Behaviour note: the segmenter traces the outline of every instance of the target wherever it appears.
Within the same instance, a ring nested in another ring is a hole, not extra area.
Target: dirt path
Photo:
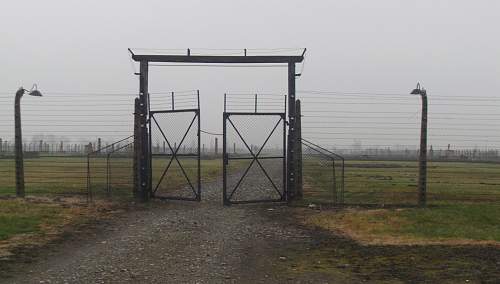
[[[1,279],[6,283],[223,283],[281,283],[285,282],[302,283],[332,283],[333,279],[321,279],[321,275],[298,279],[277,272],[280,262],[287,261],[283,254],[286,247],[294,243],[298,244],[311,242],[312,238],[286,218],[288,208],[279,204],[221,207],[221,181],[203,185],[203,202],[154,202],[148,210],[133,210],[99,226],[93,235],[84,235],[56,246],[55,250],[42,257],[38,257],[34,262],[20,266],[9,278]]]

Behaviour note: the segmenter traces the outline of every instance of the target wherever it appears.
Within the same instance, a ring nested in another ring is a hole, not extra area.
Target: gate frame
[[[197,89],[197,108],[175,109],[174,103],[171,110],[159,110],[153,111],[149,110],[149,120],[148,118],[149,131],[149,183],[151,187],[149,191],[150,197],[163,200],[174,200],[197,201],[201,201],[201,148],[200,150],[201,142],[201,125],[199,93]],[[179,113],[183,113],[186,112],[191,112],[195,114],[190,124],[184,134],[176,149],[173,148],[162,129],[154,117],[154,114],[161,113],[166,114]],[[195,195],[195,198],[170,196],[157,196],[156,192],[163,179],[167,173],[174,159],[177,162],[185,178]],[[155,156],[152,151],[152,124],[153,120],[156,125],[172,154],[157,154],[160,156],[167,156],[171,157],[169,163],[163,172],[158,183],[154,189],[153,186],[153,156]],[[177,154],[185,138],[191,129],[192,125],[197,120],[197,154]],[[197,172],[196,189],[192,184],[180,161],[176,157],[197,157]],[[174,102],[174,93],[172,93],[172,102]]]
[[[243,204],[265,202],[282,202],[287,200],[287,168],[286,166],[287,162],[286,155],[287,151],[286,142],[286,112],[230,112],[224,111],[223,114],[223,205],[228,206],[232,204]],[[274,116],[280,118],[263,143],[259,148],[258,152],[254,154],[254,153],[248,145],[238,129],[230,119],[230,116]],[[267,178],[281,197],[280,199],[261,199],[249,200],[231,201],[231,198],[243,181],[255,161],[257,163]],[[252,157],[230,158],[227,149],[227,123],[228,119]],[[247,160],[251,159],[252,161],[233,189],[229,197],[227,195],[227,165],[229,164],[229,160]],[[283,179],[282,184],[283,188],[283,192],[279,192],[274,183],[267,173],[264,166],[260,164],[259,159],[280,159],[279,158],[283,159]],[[274,134],[280,123],[283,123],[283,156],[261,157],[259,158],[260,152],[263,150],[269,139]]]
[[[302,55],[291,56],[277,55],[269,55],[247,56],[247,50],[244,48],[244,55],[191,55],[191,50],[187,49],[187,55],[149,54],[142,55],[136,54],[129,48],[128,50],[131,54],[131,58],[135,61],[140,63],[140,72],[135,75],[139,75],[139,104],[137,116],[138,118],[138,127],[135,133],[135,137],[137,144],[136,162],[138,167],[137,180],[138,187],[137,196],[144,201],[148,200],[151,194],[152,186],[150,176],[151,159],[149,153],[149,139],[146,119],[150,109],[149,91],[148,87],[149,71],[149,63],[192,63],[215,64],[263,64],[278,63],[287,64],[288,84],[288,129],[287,166],[286,170],[287,174],[286,190],[287,200],[291,200],[296,194],[296,154],[294,150],[297,143],[300,143],[297,136],[296,123],[296,78],[302,74],[296,74],[296,63],[302,62],[307,49],[303,49]]]

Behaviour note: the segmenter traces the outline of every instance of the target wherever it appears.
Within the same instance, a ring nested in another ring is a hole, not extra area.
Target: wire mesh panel
[[[152,195],[157,198],[191,200],[195,200],[199,201],[201,199],[200,176],[200,122],[199,109],[186,109],[182,110],[158,111],[151,112],[151,143],[150,147],[151,153],[151,161]]]
[[[223,143],[224,161],[224,194],[223,198],[224,204],[272,201],[285,201],[285,130],[285,113],[232,113],[224,112],[224,139]]]
[[[16,187],[15,182],[15,160],[12,153],[6,152],[8,151],[4,148],[0,150],[0,185],[1,183],[0,191],[0,195],[11,195],[15,194]],[[2,144],[0,141],[0,145]]]
[[[133,157],[133,136],[130,136],[96,149],[88,153],[85,159],[86,163],[86,192],[90,200],[96,197],[130,197],[133,191],[134,179],[134,175],[133,168],[134,164]],[[83,157],[81,163],[83,163]]]
[[[303,196],[305,201],[315,204],[341,205],[344,201],[344,179],[345,167],[343,157],[337,155],[304,140],[302,142],[302,180]]]
[[[107,153],[106,160],[107,173],[106,182],[107,185],[106,192],[108,196],[119,197],[129,197],[133,193],[134,181],[134,163],[133,159],[134,155],[133,150],[133,143],[129,143],[118,147]]]
[[[418,204],[420,139],[422,116],[422,102],[420,96],[413,96],[408,93],[309,91],[299,91],[298,95],[302,104],[302,137],[346,158],[345,177],[346,182],[345,203],[355,205],[382,206],[413,206]],[[467,204],[497,204],[500,200],[500,142],[496,130],[500,128],[500,117],[498,113],[498,97],[476,94],[472,96],[433,93],[428,95],[427,188],[427,203],[432,205]]]

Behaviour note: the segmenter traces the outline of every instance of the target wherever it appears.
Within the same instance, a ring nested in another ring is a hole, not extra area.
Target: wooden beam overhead
[[[259,63],[263,64],[270,63],[298,63],[304,61],[304,55],[296,56],[209,56],[187,55],[135,55],[135,54],[131,56],[133,60],[139,62],[158,62],[181,63],[211,63],[216,64],[221,63],[231,63],[250,64]]]

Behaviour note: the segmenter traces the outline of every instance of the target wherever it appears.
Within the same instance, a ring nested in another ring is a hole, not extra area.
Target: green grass
[[[86,177],[87,161],[85,157],[43,157],[41,158],[28,158],[24,160],[25,174],[25,186],[27,194],[55,194],[59,193],[76,194],[81,194],[85,193],[86,187]],[[7,195],[11,195],[15,194],[15,168],[14,161],[10,159],[0,159],[0,194]],[[104,169],[104,162],[100,168]]]
[[[340,230],[345,232],[353,238],[363,242],[389,244],[420,243],[448,241],[460,242],[477,241],[489,241],[500,242],[500,205],[494,204],[479,205],[475,204],[457,204],[453,205],[443,205],[427,208],[378,209],[349,209],[338,212],[326,211],[313,215],[308,219],[308,223],[330,230]]]
[[[87,157],[43,157],[39,158],[25,158],[25,181],[26,195],[41,195],[64,194],[72,195],[79,194],[87,194]],[[119,196],[131,196],[133,184],[133,168],[132,159],[127,157],[113,157],[110,161],[110,181],[112,193]],[[107,165],[105,156],[90,158],[90,181],[93,192],[97,195],[106,193],[107,177],[106,173]],[[0,195],[15,195],[15,167],[13,159],[0,159]],[[201,161],[201,174],[202,182],[212,180],[216,177],[222,175],[222,164],[219,159]],[[164,183],[171,187],[177,187],[185,184],[185,180],[175,160]],[[157,183],[168,161],[164,159],[153,159],[153,185]],[[180,160],[192,182],[196,182],[196,160],[182,159]]]
[[[43,157],[37,158],[25,159],[25,187],[27,195],[37,195],[48,196],[56,194],[62,194],[73,195],[86,193],[87,183],[87,157]],[[0,241],[18,234],[40,232],[44,226],[51,226],[61,221],[62,214],[65,209],[56,204],[43,203],[16,199],[7,198],[0,200]],[[110,182],[113,197],[132,197],[133,176],[132,159],[125,157],[110,159]],[[90,158],[91,187],[95,196],[104,196],[106,189],[106,174],[107,164],[104,156]],[[0,195],[15,195],[15,180],[14,161],[6,159],[0,159]],[[212,160],[202,160],[201,171],[202,182],[213,180],[218,176],[222,176],[222,162],[218,159]],[[179,170],[179,166],[174,162],[168,176],[162,184],[175,188],[188,184]],[[193,160],[182,159],[181,162],[192,182],[196,182],[197,161]],[[166,165],[167,160],[155,159],[153,166],[153,184],[156,184]]]
[[[42,225],[56,223],[62,218],[61,214],[63,210],[63,207],[53,205],[28,202],[20,200],[5,199],[7,200],[0,200],[0,240],[3,240],[17,234],[28,233],[34,233],[38,232],[42,229]]]
[[[418,173],[417,162],[399,161],[347,161],[345,169],[345,188],[344,199],[347,204],[381,204],[414,205],[417,200],[417,183]],[[429,203],[434,205],[464,203],[500,203],[500,164],[488,163],[429,162],[428,167],[428,185],[427,190]],[[331,167],[321,165],[315,159],[304,159],[304,192],[305,202],[316,203],[331,203],[333,196],[332,184],[333,180]],[[340,168],[337,163],[336,171],[338,182],[340,179]]]
[[[341,225],[345,230],[349,230],[366,239],[376,236],[390,238],[405,237],[409,239],[437,240],[442,239],[454,239],[500,241],[500,179],[500,164],[487,163],[431,162],[428,166],[428,180],[427,197],[429,208],[418,208],[348,211],[341,214],[334,213],[325,215],[323,220],[315,220],[318,224],[335,229]],[[416,162],[388,161],[347,161],[345,169],[345,205],[378,205],[381,209],[388,205],[417,205],[417,182],[418,170]],[[311,159],[304,162],[304,199],[297,204],[332,204],[332,167],[318,166],[318,161]],[[327,219],[335,220],[331,225]]]
[[[436,208],[416,209],[409,209],[396,212],[390,212],[385,216],[376,217],[376,221],[388,223],[388,219],[393,218],[402,218],[402,226],[396,227],[388,226],[387,230],[392,234],[400,234],[418,237],[428,239],[464,239],[494,241],[500,241],[500,205],[462,205],[444,205]]]

